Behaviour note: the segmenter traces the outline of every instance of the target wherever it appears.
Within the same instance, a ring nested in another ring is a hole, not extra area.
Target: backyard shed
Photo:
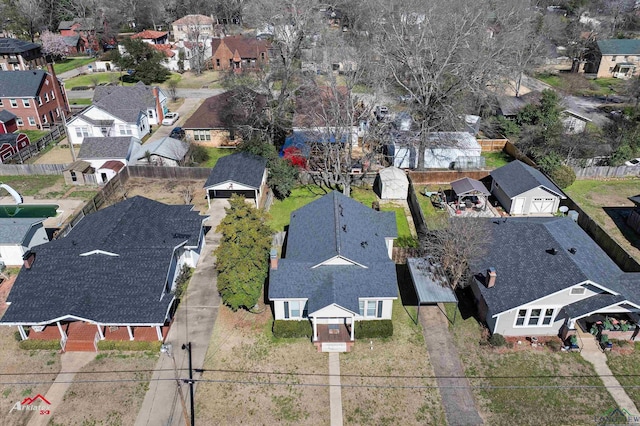
[[[96,184],[95,170],[88,161],[78,160],[69,165],[63,172],[64,179],[66,185],[75,185]]]
[[[389,167],[380,171],[377,176],[374,185],[374,190],[381,199],[386,200],[392,199],[407,200],[409,185],[408,179],[404,171],[396,167]]]

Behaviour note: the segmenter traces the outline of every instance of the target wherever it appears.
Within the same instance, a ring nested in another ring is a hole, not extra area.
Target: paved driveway
[[[135,423],[136,426],[174,425],[179,426],[184,424],[183,412],[175,377],[182,379],[188,378],[188,361],[187,352],[181,349],[182,345],[188,342],[192,343],[192,358],[194,370],[202,369],[221,300],[217,290],[217,274],[215,270],[215,259],[211,253],[219,245],[220,234],[215,233],[215,229],[225,215],[224,207],[228,206],[228,200],[212,200],[211,207],[206,213],[210,216],[207,225],[212,227],[205,237],[206,245],[187,290],[187,295],[180,304],[166,340],[172,346],[171,355],[162,354],[158,362],[143,403]],[[189,393],[187,385],[182,385],[186,407],[189,407]],[[194,374],[194,378],[199,378],[200,374]]]
[[[168,136],[173,128],[176,127],[182,126],[188,117],[198,108],[204,99],[198,98],[186,98],[183,103],[178,109],[172,112],[178,112],[180,117],[177,122],[170,126],[166,126],[160,125],[148,140],[147,142],[154,141],[162,138]]]

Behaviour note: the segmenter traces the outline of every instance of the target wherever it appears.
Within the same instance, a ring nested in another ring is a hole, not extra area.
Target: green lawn
[[[279,232],[284,231],[285,226],[289,224],[291,212],[328,193],[315,185],[306,185],[293,189],[289,197],[283,200],[274,200],[269,212],[270,218],[267,223],[274,232]]]
[[[503,151],[495,151],[493,152],[482,152],[482,157],[486,158],[486,167],[489,169],[496,169],[505,165],[514,160],[510,155]]]
[[[441,186],[432,185],[430,186],[415,186],[416,195],[425,219],[427,228],[430,229],[439,229],[445,226],[449,216],[446,210],[436,209],[429,198],[424,195],[425,191],[434,192],[438,190]]]
[[[92,103],[92,99],[88,98],[82,98],[78,99],[70,99],[69,102],[72,105],[91,105]]]
[[[24,196],[32,196],[43,190],[58,184],[63,183],[63,175],[29,175],[27,176],[0,176],[0,183],[7,184]]]
[[[213,168],[217,162],[219,158],[229,155],[235,152],[235,149],[225,148],[205,147],[205,149],[209,155],[209,159],[204,163],[199,166],[202,167],[208,167]]]
[[[478,344],[482,339],[482,329],[473,316],[463,319],[459,311],[455,324],[450,327],[461,358],[466,375],[469,379],[486,423],[503,425],[514,424],[514,419],[519,419],[517,424],[593,424],[594,417],[600,415],[606,411],[617,406],[590,364],[577,353],[554,352],[548,347],[534,349],[529,346],[521,346],[513,349],[492,347]],[[448,316],[453,315],[455,308],[447,305]],[[574,388],[570,386],[597,386],[589,389]],[[528,345],[527,341],[522,338],[523,345]],[[497,388],[485,389],[490,386]]]
[[[623,354],[615,351],[607,352],[608,365],[620,383],[624,388],[637,407],[640,403],[640,342],[636,342],[634,352],[627,354]],[[626,345],[634,345],[634,342],[625,342]],[[614,342],[614,345],[619,345],[619,342]]]
[[[132,85],[135,83],[120,83],[119,79],[122,73],[116,72],[101,72],[99,73],[95,73],[77,76],[69,79],[65,81],[65,88],[70,91],[72,88],[80,86],[93,87],[97,84],[112,83],[114,82],[120,84],[128,85]]]
[[[539,74],[535,76],[535,78],[542,81],[551,86],[556,87],[560,87],[562,86],[562,82],[561,78],[557,75],[551,74]]]
[[[59,61],[54,64],[54,70],[56,74],[59,74],[88,64],[95,61],[95,58],[91,57],[70,57],[66,59]]]
[[[34,142],[41,138],[48,133],[50,133],[48,131],[38,130],[19,130],[19,134],[20,133],[26,134],[29,138],[30,142]]]

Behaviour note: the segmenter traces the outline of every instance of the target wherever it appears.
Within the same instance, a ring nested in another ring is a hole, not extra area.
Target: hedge
[[[159,352],[161,347],[162,343],[161,341],[133,341],[127,340],[123,341],[107,340],[99,340],[98,343],[98,350],[110,350],[133,351],[152,351]]]
[[[60,341],[56,340],[36,340],[28,339],[26,340],[21,340],[18,344],[21,349],[28,350],[61,350]]]
[[[292,320],[275,320],[272,329],[274,337],[281,338],[299,338],[303,337],[310,338],[312,335],[312,328],[311,323],[307,320],[302,321]]]
[[[393,324],[392,320],[369,320],[367,321],[360,321],[356,322],[355,329],[355,338],[382,338],[391,337],[393,334]]]

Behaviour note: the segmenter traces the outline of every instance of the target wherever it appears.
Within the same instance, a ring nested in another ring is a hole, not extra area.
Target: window
[[[25,99],[22,99],[23,106],[28,108],[29,106],[30,108],[30,99],[29,99],[23,98]]]
[[[16,122],[18,126],[23,126],[24,124],[23,120],[21,119],[23,118],[18,118],[17,117]]]
[[[383,301],[367,300],[359,300],[359,312],[361,316],[368,318],[382,318],[382,313]]]
[[[40,96],[37,96],[37,101],[39,106],[41,106],[43,104],[42,100]]]
[[[540,319],[541,311],[543,310],[539,309],[532,309],[529,318],[527,325],[532,326],[538,325],[538,323]]]
[[[76,132],[76,136],[82,138],[89,136],[89,132],[88,128],[83,126],[84,127],[77,127],[75,128]]]
[[[121,135],[132,135],[132,130],[129,126],[125,125],[118,125],[118,133]]]
[[[60,117],[60,110],[57,106],[56,111],[56,117]]]
[[[587,290],[583,287],[575,287],[570,289],[570,295],[584,295],[586,291]]]
[[[53,89],[51,92],[51,99],[54,100],[55,100],[55,93]]]
[[[71,171],[70,173],[71,179],[74,182],[78,181],[77,180],[77,176],[75,171]]]
[[[34,126],[36,125],[36,121],[35,121],[34,117],[28,117],[28,121],[30,126]]]
[[[10,101],[11,107],[16,108],[18,107],[17,100],[15,99],[10,99]]]
[[[617,57],[616,56],[612,56],[612,62],[616,62]]]
[[[0,99],[0,107],[3,107],[4,106],[3,101],[4,100]]]
[[[218,58],[216,58],[216,67],[220,67],[220,59]]]
[[[211,140],[211,136],[209,131],[207,130],[194,130],[193,132],[195,141],[209,141]]]
[[[544,314],[543,321],[542,325],[550,325],[552,321],[554,312],[554,309],[545,309]]]
[[[524,324],[527,312],[527,310],[523,309],[522,309],[518,311],[518,315],[516,321],[516,326],[523,326]]]
[[[308,314],[307,305],[307,301],[292,301],[284,301],[284,319],[296,318],[295,319],[307,318]]]
[[[48,93],[45,92],[44,96],[45,98],[45,102],[49,102],[49,97]]]
[[[42,122],[46,124],[48,122],[47,117],[46,113],[45,115],[44,113],[42,116]]]

